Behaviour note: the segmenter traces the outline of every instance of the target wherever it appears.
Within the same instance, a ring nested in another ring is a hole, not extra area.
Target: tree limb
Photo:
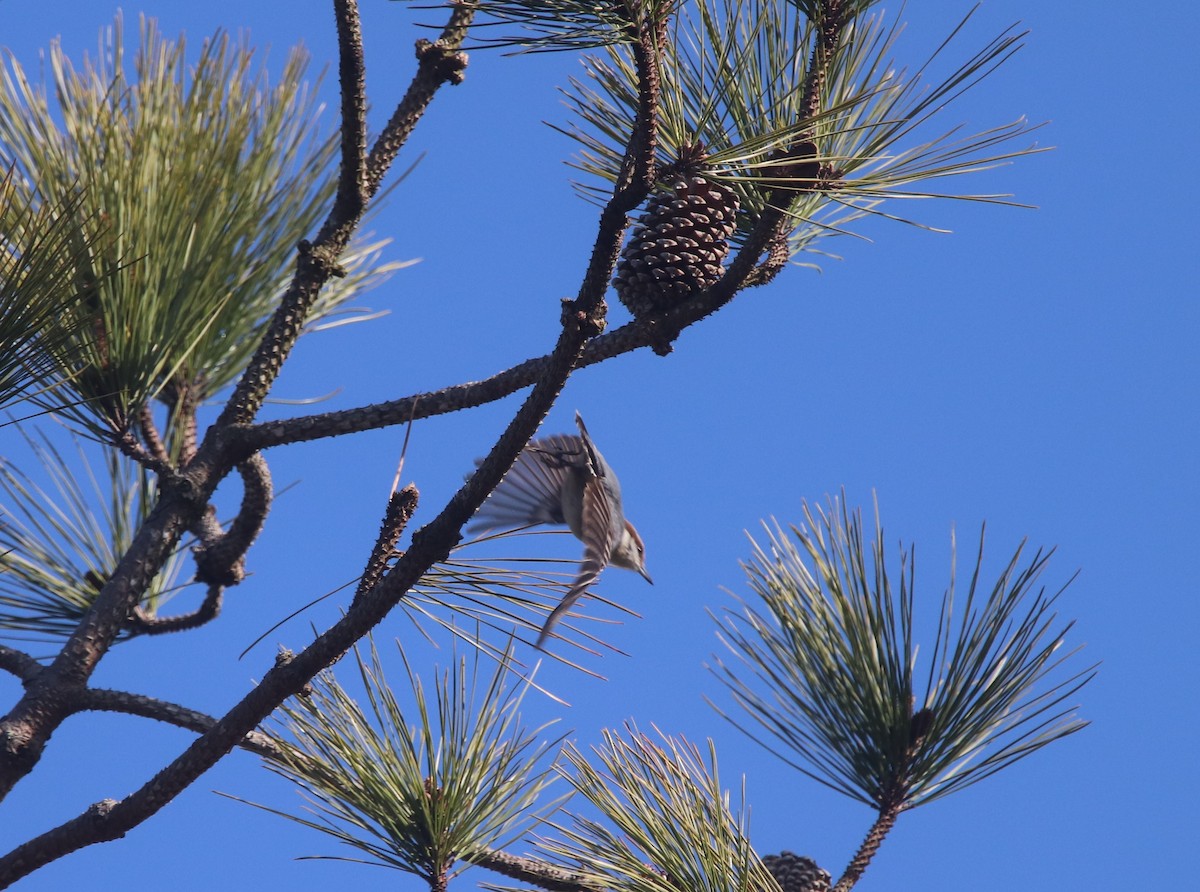
[[[151,719],[200,733],[210,730],[216,723],[216,719],[206,714],[178,704],[139,694],[109,689],[88,689],[79,697],[78,711],[104,711],[122,713]],[[257,731],[250,731],[238,745],[242,748],[265,757],[277,757],[280,750],[270,736]]]
[[[42,671],[43,666],[30,655],[22,651],[0,644],[0,669],[10,673],[26,684],[33,680]]]

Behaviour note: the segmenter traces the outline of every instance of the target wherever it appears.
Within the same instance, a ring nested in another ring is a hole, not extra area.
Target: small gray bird
[[[581,435],[553,435],[530,443],[519,455],[513,467],[481,507],[470,529],[514,528],[543,524],[564,524],[585,544],[578,574],[564,598],[548,617],[536,642],[539,650],[558,621],[582,596],[608,564],[636,571],[649,582],[653,582],[644,565],[644,543],[632,524],[624,517],[619,480],[591,439],[578,411],[575,418]]]

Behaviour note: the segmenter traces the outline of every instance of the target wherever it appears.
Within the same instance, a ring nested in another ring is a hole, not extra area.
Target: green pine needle
[[[133,540],[134,535],[156,501],[156,485],[153,475],[108,448],[103,448],[101,468],[97,468],[80,441],[75,440],[76,458],[70,461],[44,436],[35,439],[26,434],[26,441],[50,486],[44,487],[0,457],[0,638],[58,641],[73,632]],[[181,588],[180,577],[187,548],[181,545],[152,581],[141,606],[152,613]]]
[[[638,22],[657,20],[671,11],[681,0],[621,0],[609,3],[598,3],[593,0],[474,0],[469,4],[475,11],[471,41],[465,49],[509,49],[514,54],[541,52],[576,51],[629,42],[636,39]],[[445,9],[457,4],[414,4],[417,9]]]
[[[488,679],[482,673],[478,650],[471,663],[461,658],[435,679],[430,692],[398,646],[409,688],[402,701],[388,684],[379,654],[372,641],[367,657],[356,649],[354,656],[365,699],[361,706],[329,671],[314,681],[312,693],[285,704],[276,737],[282,754],[266,766],[297,784],[307,797],[312,818],[257,806],[324,833],[362,853],[362,861],[414,874],[431,883],[442,883],[466,869],[473,854],[512,843],[559,802],[541,803],[545,789],[555,778],[547,759],[560,741],[538,740],[548,725],[531,730],[523,725],[518,711],[527,686],[510,684],[509,650]]]
[[[0,233],[5,234],[0,248],[0,408],[27,394],[28,390],[46,381],[53,373],[52,357],[69,355],[72,343],[78,343],[78,331],[72,324],[76,317],[75,306],[80,297],[74,281],[76,264],[96,245],[76,238],[81,201],[78,192],[65,191],[55,202],[48,203],[35,196],[22,195],[13,185],[11,170],[0,183]]]
[[[749,845],[745,806],[732,810],[729,792],[722,788],[712,741],[704,754],[695,744],[658,733],[656,739],[629,725],[622,734],[606,730],[603,743],[589,756],[569,744],[563,752],[570,770],[560,769],[578,794],[599,812],[603,822],[575,814],[570,825],[552,823],[558,839],[539,838],[538,847],[557,863],[581,877],[586,887],[634,892],[676,892],[680,889],[708,892],[770,892],[779,886]]]
[[[918,650],[915,632],[916,579],[912,551],[902,552],[897,591],[889,574],[877,512],[873,541],[865,542],[860,516],[832,503],[828,512],[804,507],[805,527],[768,528],[768,547],[755,546],[753,558],[745,565],[751,588],[763,603],[762,609],[745,602],[719,619],[722,640],[740,661],[730,666],[717,659],[713,670],[751,721],[745,725],[722,711],[729,720],[801,772],[850,797],[876,807],[915,807],[970,785],[1086,725],[1065,702],[1095,675],[1095,666],[1075,669],[1074,651],[1062,652],[1071,623],[1060,623],[1052,608],[1062,589],[1050,594],[1036,585],[1050,555],[1039,551],[1022,566],[1022,545],[991,585],[982,580],[983,536],[965,595],[955,590],[954,569],[941,603],[923,685],[918,684]]]
[[[74,196],[80,211],[63,219],[73,251],[70,278],[77,293],[70,343],[45,352],[39,403],[101,438],[125,431],[139,409],[174,381],[192,387],[192,396],[202,401],[233,380],[246,364],[290,276],[296,241],[311,234],[334,194],[338,137],[320,137],[316,126],[317,102],[304,81],[307,59],[299,49],[290,53],[275,83],[254,63],[254,51],[219,32],[203,44],[194,65],[188,63],[184,40],[165,40],[151,20],[142,19],[140,48],[127,54],[121,16],[102,38],[99,55],[75,68],[56,43],[48,51],[49,85],[33,83],[11,55],[0,77],[0,163],[14,168],[14,191],[34,207],[57,207]],[[350,274],[323,291],[313,320],[329,313],[396,266],[374,267],[383,243],[354,245],[342,260]],[[20,231],[6,224],[0,240],[16,242]]]
[[[869,4],[856,4],[821,85],[817,114],[807,108],[813,48],[819,30],[813,18],[822,4],[778,0],[700,0],[681,9],[664,50],[658,136],[659,165],[666,169],[692,145],[701,145],[707,155],[703,173],[737,192],[741,207],[732,244],[742,244],[776,188],[791,189],[791,256],[820,251],[814,246],[826,236],[848,233],[850,224],[868,215],[924,225],[881,209],[883,202],[906,198],[946,198],[1013,205],[1010,196],[965,192],[951,186],[962,176],[985,171],[1039,150],[1036,146],[1015,144],[1035,129],[1022,120],[972,133],[938,126],[951,102],[999,68],[1019,49],[1023,34],[1010,27],[945,75],[934,73],[967,19],[960,22],[931,58],[911,73],[891,59],[899,27],[879,13],[864,15]],[[557,128],[580,144],[572,165],[588,177],[576,185],[583,197],[601,203],[618,179],[638,109],[637,70],[627,46],[611,46],[585,60],[585,77],[572,79],[564,95],[574,122]],[[811,161],[824,172],[818,183],[804,173],[790,182],[782,154],[809,140],[817,149]]]

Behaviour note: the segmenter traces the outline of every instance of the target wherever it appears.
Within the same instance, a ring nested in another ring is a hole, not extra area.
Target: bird
[[[578,411],[575,419],[580,435],[556,434],[529,443],[494,491],[483,504],[468,529],[511,529],[544,524],[565,525],[585,546],[577,575],[563,598],[546,619],[535,645],[540,650],[556,625],[610,564],[635,571],[653,585],[645,566],[645,548],[640,534],[624,515],[620,485],[615,473],[596,447]]]

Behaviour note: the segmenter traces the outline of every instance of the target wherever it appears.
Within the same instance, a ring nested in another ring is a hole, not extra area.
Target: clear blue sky
[[[1059,606],[1102,673],[1079,697],[1090,728],[977,786],[903,817],[859,888],[950,890],[1184,888],[1193,881],[1191,813],[1200,794],[1196,575],[1200,313],[1196,268],[1197,124],[1184,94],[1196,77],[1200,14],[1192,9],[1131,15],[1127,4],[991,0],[960,45],[963,54],[1017,19],[1032,30],[1026,49],[942,120],[981,128],[1020,116],[1048,123],[1038,138],[1055,150],[977,179],[978,190],[1013,192],[1037,211],[929,203],[916,211],[923,221],[954,230],[946,236],[879,221],[862,227],[872,241],[835,240],[822,273],[794,268],[683,335],[668,359],[641,352],[583,371],[573,379],[545,430],[568,430],[576,407],[622,478],[629,512],[646,538],[655,587],[613,571],[602,590],[642,614],[607,632],[628,655],[590,661],[606,683],[550,665],[541,678],[574,704],[562,717],[582,747],[629,717],[696,740],[714,737],[728,783],[747,774],[754,844],[761,854],[790,849],[811,855],[837,876],[873,815],[789,770],[721,721],[701,699],[722,694],[702,667],[717,646],[707,611],[729,603],[721,588],[745,591],[738,566],[760,517],[799,522],[802,502],[840,491],[867,508],[876,490],[890,539],[917,542],[919,594],[936,600],[946,583],[950,531],[969,543],[986,518],[992,559],[999,561],[1021,540],[1058,548],[1045,581],[1053,587],[1081,571]],[[442,93],[401,160],[426,157],[373,223],[395,259],[422,258],[363,301],[390,316],[307,339],[276,392],[293,400],[339,391],[322,408],[348,407],[486,376],[552,345],[561,297],[575,294],[595,216],[568,188],[570,143],[540,122],[564,120],[556,89],[577,67],[567,55],[512,59],[476,52],[463,86]],[[302,602],[356,575],[374,538],[403,435],[390,431],[269,453],[276,484],[298,483],[279,502],[248,563],[254,577],[230,593],[222,620],[187,636],[122,644],[95,679],[221,714],[270,665],[269,645],[236,660],[248,641]],[[299,801],[248,754],[234,754],[155,819],[121,841],[81,852],[26,880],[21,889],[54,891],[90,883],[133,890],[280,887],[294,890],[419,888],[391,871],[292,858],[337,851],[326,838],[212,794],[214,788],[286,808]],[[179,751],[190,735],[129,717],[80,716],[56,733],[38,771],[6,803],[0,850],[74,816],[95,800],[128,794]],[[336,66],[332,14],[326,3],[232,3],[126,5],[128,26],[144,8],[168,34],[244,29],[281,64],[286,48],[303,39],[320,65]],[[422,489],[420,521],[430,519],[517,403],[424,422],[415,428],[404,473]],[[29,68],[56,35],[75,59],[111,20],[115,4],[6,0],[1,41]],[[369,90],[378,127],[412,71],[413,16],[402,3],[364,3]],[[908,4],[910,46],[926,47],[968,9],[969,3]],[[302,621],[272,636],[298,649],[309,634]],[[400,618],[383,626],[381,638],[413,635]],[[337,616],[332,602],[307,615],[318,626]],[[519,321],[498,327],[483,301]],[[0,695],[9,703],[17,685],[1,676]],[[480,871],[458,882],[497,879]],[[323,88],[336,108],[333,78]]]

